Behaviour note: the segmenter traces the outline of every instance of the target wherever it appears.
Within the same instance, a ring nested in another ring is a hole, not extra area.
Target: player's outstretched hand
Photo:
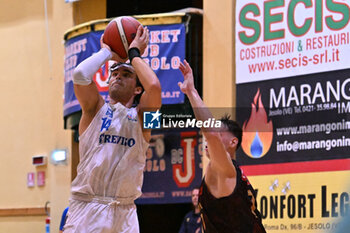
[[[192,69],[189,64],[185,59],[183,64],[181,61],[180,64],[179,68],[182,73],[184,77],[184,81],[182,82],[178,82],[180,89],[184,94],[188,95],[191,91],[195,90],[194,83],[194,81]]]
[[[119,62],[126,62],[127,60],[127,58],[125,59],[120,58],[118,54],[112,51],[110,47],[106,44],[103,42],[103,38],[104,34],[103,33],[100,39],[100,44],[101,48],[106,48],[111,51],[112,55],[111,61],[112,60]]]
[[[137,30],[137,31],[136,35],[134,39],[131,43],[128,49],[136,47],[137,48],[140,50],[140,54],[142,55],[147,47],[149,42],[149,31],[147,27],[142,27],[144,26],[140,25]]]

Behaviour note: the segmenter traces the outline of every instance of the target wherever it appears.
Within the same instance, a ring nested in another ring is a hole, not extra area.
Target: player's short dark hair
[[[138,105],[140,101],[140,99],[144,91],[143,85],[142,84],[139,79],[137,75],[136,76],[136,87],[141,87],[142,89],[141,93],[135,96],[134,100],[133,105]]]
[[[136,87],[141,87],[142,89],[141,93],[135,96],[133,103],[133,106],[135,106],[139,104],[140,100],[141,97],[144,91],[144,90],[143,86],[138,77],[136,73]],[[126,64],[128,66],[132,66],[131,63],[130,63],[116,62],[118,63],[114,63],[110,68],[111,74],[115,69],[116,71],[117,67],[122,66],[120,65]],[[111,75],[108,79],[108,83],[109,81],[111,77]]]
[[[230,119],[230,115],[226,114],[222,117],[221,117],[220,121],[227,127],[228,131],[232,133],[238,140],[237,146],[236,148],[237,150],[240,146],[242,141],[242,129],[238,123],[237,122]]]

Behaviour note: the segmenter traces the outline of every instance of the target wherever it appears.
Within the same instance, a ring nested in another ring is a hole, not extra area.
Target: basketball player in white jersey
[[[79,126],[79,146],[80,162],[77,169],[78,173],[72,184],[72,190],[67,221],[63,232],[85,233],[129,233],[140,232],[134,200],[140,196],[143,179],[143,171],[145,163],[145,155],[151,135],[150,131],[142,131],[142,119],[143,109],[156,111],[161,105],[161,87],[158,79],[150,67],[139,57],[147,47],[149,36],[148,29],[140,26],[135,38],[129,47],[129,59],[131,64],[123,63],[117,63],[111,67],[111,74],[109,82],[109,92],[110,102],[106,103],[99,93],[96,85],[92,80],[94,74],[108,60],[122,61],[116,53],[112,52],[108,46],[101,41],[101,50],[79,64],[74,71],[74,86],[75,94],[82,108],[82,115]],[[137,107],[132,107],[135,99],[139,94],[141,96]]]

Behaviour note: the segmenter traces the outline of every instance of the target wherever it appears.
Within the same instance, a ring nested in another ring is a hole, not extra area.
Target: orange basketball
[[[128,49],[131,42],[132,42],[136,35],[137,30],[140,24],[141,23],[134,18],[129,16],[122,16],[114,19],[108,24],[104,32],[103,40],[107,45],[123,59],[128,58]]]

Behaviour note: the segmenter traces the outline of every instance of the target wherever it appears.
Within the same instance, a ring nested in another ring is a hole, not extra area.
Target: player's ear
[[[238,138],[237,137],[233,137],[230,142],[230,145],[229,145],[232,149],[237,147],[238,142]]]
[[[136,88],[135,86],[134,93],[136,95],[137,95],[141,93],[142,91],[142,87],[138,86]]]

